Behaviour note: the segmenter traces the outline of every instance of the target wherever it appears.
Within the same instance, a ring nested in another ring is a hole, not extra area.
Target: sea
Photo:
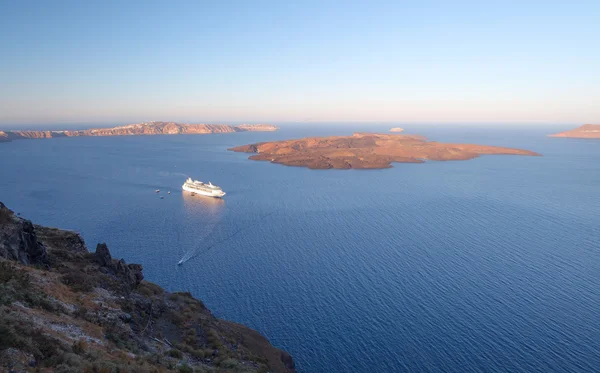
[[[248,160],[248,154],[231,152],[228,148],[249,143],[314,136],[348,135],[355,131],[386,132],[391,125],[361,124],[282,124],[279,132],[167,136],[57,138],[46,140],[26,140],[0,144],[0,201],[36,223],[79,231],[92,251],[98,242],[106,242],[114,257],[143,265],[146,279],[173,291],[190,291],[219,317],[241,323],[260,331],[276,346],[290,352],[300,373],[396,372],[600,372],[600,140],[550,138],[545,135],[577,126],[402,125],[408,133],[422,134],[435,141],[506,146],[537,151],[544,156],[484,156],[472,160],[398,164],[382,170],[313,170]],[[223,200],[188,195],[180,189],[187,176],[221,186],[227,194]]]

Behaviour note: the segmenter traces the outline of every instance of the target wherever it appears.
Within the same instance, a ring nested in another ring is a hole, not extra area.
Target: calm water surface
[[[495,371],[557,372],[598,371],[600,362],[600,141],[545,138],[558,128],[408,127],[409,132],[424,134],[435,140],[521,147],[545,154],[541,157],[486,156],[470,161],[399,164],[388,170],[315,171],[247,160],[247,155],[225,151],[228,147],[259,141],[317,135],[348,134],[355,130],[387,130],[370,126],[307,127],[289,126],[276,133],[244,133],[219,135],[88,138],[19,141],[0,145],[0,201],[38,223],[79,230],[92,250],[97,242],[106,242],[114,255],[144,265],[146,278],[172,290],[189,290],[207,304],[217,316],[249,325],[292,354],[300,372],[434,372]],[[187,175],[221,185],[228,194],[223,201],[188,196],[179,189]],[[175,264],[183,257],[189,258],[182,267]],[[163,201],[153,192],[160,188]]]

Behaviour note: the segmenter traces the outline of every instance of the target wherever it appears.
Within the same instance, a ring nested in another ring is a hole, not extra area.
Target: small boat
[[[164,199],[164,196],[161,196],[160,199]]]
[[[169,192],[168,190],[168,194],[171,194],[170,190]]]
[[[158,189],[156,189],[155,192],[158,193],[161,191]]]
[[[178,264],[178,265],[182,265],[183,263],[183,259],[179,261]]]

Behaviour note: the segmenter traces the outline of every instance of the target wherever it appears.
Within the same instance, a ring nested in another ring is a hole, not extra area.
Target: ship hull
[[[225,194],[225,193],[221,191],[220,194],[216,194],[209,192],[191,188],[183,184],[182,189],[185,191],[209,197],[218,198],[222,198]]]

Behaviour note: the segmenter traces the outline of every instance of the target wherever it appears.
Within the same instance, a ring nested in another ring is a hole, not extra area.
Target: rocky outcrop
[[[319,137],[260,143],[245,145],[229,149],[238,152],[259,153],[248,158],[254,160],[265,160],[290,166],[300,166],[315,169],[369,169],[390,168],[392,162],[415,163],[421,163],[425,160],[468,160],[483,154],[496,154],[538,156],[541,154],[526,150],[500,147],[469,144],[448,144],[431,141],[427,141],[425,137],[417,135],[396,135],[386,134],[356,133],[350,136]]]
[[[600,139],[600,124],[586,124],[577,128],[567,131],[555,134],[549,135],[549,137],[560,137],[575,138],[596,139]]]
[[[214,317],[204,304],[187,293],[171,293],[143,279],[142,266],[113,258],[106,244],[98,244],[95,253],[89,253],[78,233],[40,226],[18,217],[0,202],[0,371],[37,372],[121,372],[125,373],[178,372],[198,372],[295,373],[294,361],[288,353],[272,346],[266,338],[256,331],[239,324]],[[33,266],[25,264],[46,264]]]
[[[31,221],[15,216],[13,212],[0,202],[0,257],[11,260],[17,261],[23,264],[45,264],[47,259],[47,251],[45,246],[39,242],[33,225]]]
[[[104,243],[99,243],[96,248],[95,254],[95,258],[98,263],[102,267],[112,267],[113,265],[112,261],[112,257],[108,248],[106,244]]]
[[[117,260],[113,259],[107,246],[104,242],[97,245],[96,251],[94,254],[95,259],[101,267],[106,273],[110,273],[121,279],[125,289],[130,291],[136,288],[144,278],[141,265],[137,264],[131,264],[127,265],[124,259]]]
[[[252,125],[246,124],[235,126],[219,124],[180,124],[173,122],[143,122],[145,123],[133,124],[109,128],[97,128],[82,130],[50,131],[6,131],[0,132],[0,142],[21,139],[33,139],[63,137],[98,136],[124,136],[147,135],[162,135],[195,134],[230,133],[252,131],[276,131],[280,128],[272,125],[262,124]]]
[[[62,250],[67,247],[71,252],[86,253],[89,251],[82,237],[78,233],[71,231],[34,225],[35,231],[39,240],[44,242],[45,247],[49,250]]]

